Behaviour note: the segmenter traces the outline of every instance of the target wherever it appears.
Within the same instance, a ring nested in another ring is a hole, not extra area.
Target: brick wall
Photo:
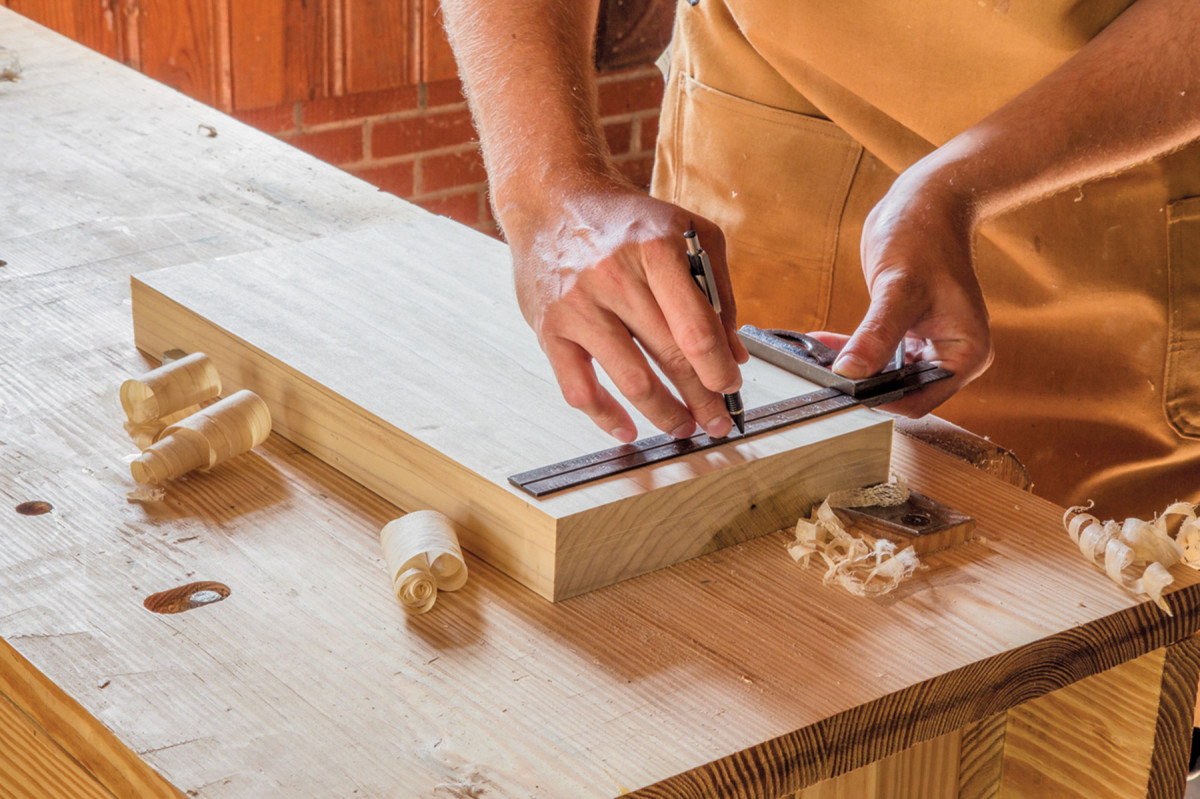
[[[232,112],[239,119],[433,212],[492,234],[497,233],[487,200],[487,185],[477,140],[457,79]],[[660,101],[663,89],[661,74],[653,66],[606,73],[600,77],[600,108],[606,139],[622,171],[639,186],[649,186]]]

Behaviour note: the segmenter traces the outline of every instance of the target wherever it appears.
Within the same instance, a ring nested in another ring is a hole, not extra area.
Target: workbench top
[[[152,795],[170,788],[203,797],[330,796],[609,796],[645,788],[648,795],[780,795],[1003,713],[1010,708],[1187,639],[1200,625],[1200,578],[1181,566],[1168,597],[1173,617],[1126,594],[1080,558],[1059,523],[1062,510],[918,444],[897,437],[894,466],[915,488],[978,519],[977,540],[928,557],[925,569],[890,596],[865,601],[821,584],[821,572],[793,564],[781,532],[553,605],[473,557],[469,584],[421,617],[407,617],[392,597],[378,542],[379,529],[402,512],[277,435],[249,456],[173,485],[163,503],[130,503],[127,457],[136,450],[122,428],[117,385],[152,366],[132,345],[128,276],[148,270],[425,216],[424,212],[0,8],[0,46],[19,53],[22,75],[0,85],[0,534],[0,721],[11,717],[58,742],[25,762],[75,762],[83,771],[72,795]],[[152,593],[207,579],[231,588],[225,600],[174,615],[152,614],[142,603]],[[50,504],[49,513],[22,514],[34,500]]]

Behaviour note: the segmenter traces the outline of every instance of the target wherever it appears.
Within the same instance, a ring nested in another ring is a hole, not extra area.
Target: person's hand
[[[628,412],[598,381],[592,362],[600,364],[621,393],[654,425],[678,438],[692,435],[697,421],[711,437],[728,435],[732,423],[721,396],[741,388],[739,365],[749,357],[735,333],[735,306],[725,265],[723,237],[715,224],[625,186],[616,185],[570,193],[552,216],[505,230],[513,253],[516,289],[520,307],[549,360],[566,401],[620,441],[628,443],[636,438],[636,428]],[[723,313],[719,319],[690,275],[683,233],[693,228],[707,251],[717,279]],[[652,359],[680,394],[678,400],[653,371],[645,355]]]
[[[971,240],[974,223],[969,203],[919,163],[901,176],[865,220],[861,243],[862,264],[871,299],[867,313],[834,364],[835,372],[856,380],[876,374],[887,365],[902,340],[906,341],[906,361],[923,360],[945,367],[955,375],[886,406],[889,411],[914,417],[926,414],[985,371],[993,357],[987,310],[974,270]],[[825,336],[826,343],[836,347],[838,343]]]

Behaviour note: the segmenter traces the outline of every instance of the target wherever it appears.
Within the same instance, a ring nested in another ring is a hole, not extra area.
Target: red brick
[[[503,238],[496,222],[492,221],[482,222],[474,226],[475,229],[499,240],[503,240]]]
[[[600,114],[602,118],[656,109],[660,107],[664,89],[662,75],[656,71],[648,72],[640,71],[629,76],[599,83]]]
[[[348,127],[316,132],[300,133],[282,137],[290,144],[328,162],[340,165],[361,161],[363,157],[363,129],[360,124]]]
[[[440,106],[466,103],[462,90],[461,82],[457,79],[432,82],[426,85],[426,103],[428,108],[434,108]]]
[[[475,140],[475,133],[468,110],[463,109],[437,113],[433,112],[417,117],[392,121],[374,123],[371,136],[371,153],[373,158],[383,158],[414,153],[469,143]]]
[[[657,138],[659,127],[659,117],[656,113],[656,115],[644,117],[639,120],[640,124],[640,151],[652,153],[655,151]]]
[[[617,161],[617,168],[637,186],[647,190],[650,186],[654,160],[651,155],[644,155]]]
[[[632,139],[631,122],[624,121],[604,125],[603,130],[610,152],[616,155],[622,155],[630,152],[630,147]]]
[[[232,111],[232,115],[239,120],[256,128],[261,131],[273,134],[282,133],[296,129],[295,116],[295,103],[289,103],[284,105]]]
[[[406,86],[397,88],[357,93],[335,97],[321,98],[301,103],[302,124],[308,126],[413,110],[418,107],[418,90],[416,86]]]
[[[420,193],[432,193],[447,189],[484,183],[487,178],[480,150],[476,147],[462,152],[420,157]]]
[[[381,189],[406,199],[413,196],[415,183],[415,161],[406,161],[385,166],[367,167],[361,167],[349,170],[354,174]]]
[[[494,217],[490,203],[486,201],[489,198],[485,195],[482,206],[480,221],[473,227],[495,238],[503,240],[499,224]]]
[[[446,216],[468,226],[473,226],[479,223],[480,215],[481,195],[479,190],[433,198],[420,198],[413,200],[420,206],[433,213]]]

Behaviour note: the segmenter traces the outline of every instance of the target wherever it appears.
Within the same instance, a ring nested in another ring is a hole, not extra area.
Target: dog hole
[[[221,583],[212,581],[203,581],[188,584],[148,596],[143,603],[146,608],[154,613],[169,614],[182,612],[218,602],[229,596],[231,592],[227,586]]]
[[[37,500],[20,503],[14,509],[20,514],[30,516],[42,515],[51,511],[53,507],[48,501]]]

